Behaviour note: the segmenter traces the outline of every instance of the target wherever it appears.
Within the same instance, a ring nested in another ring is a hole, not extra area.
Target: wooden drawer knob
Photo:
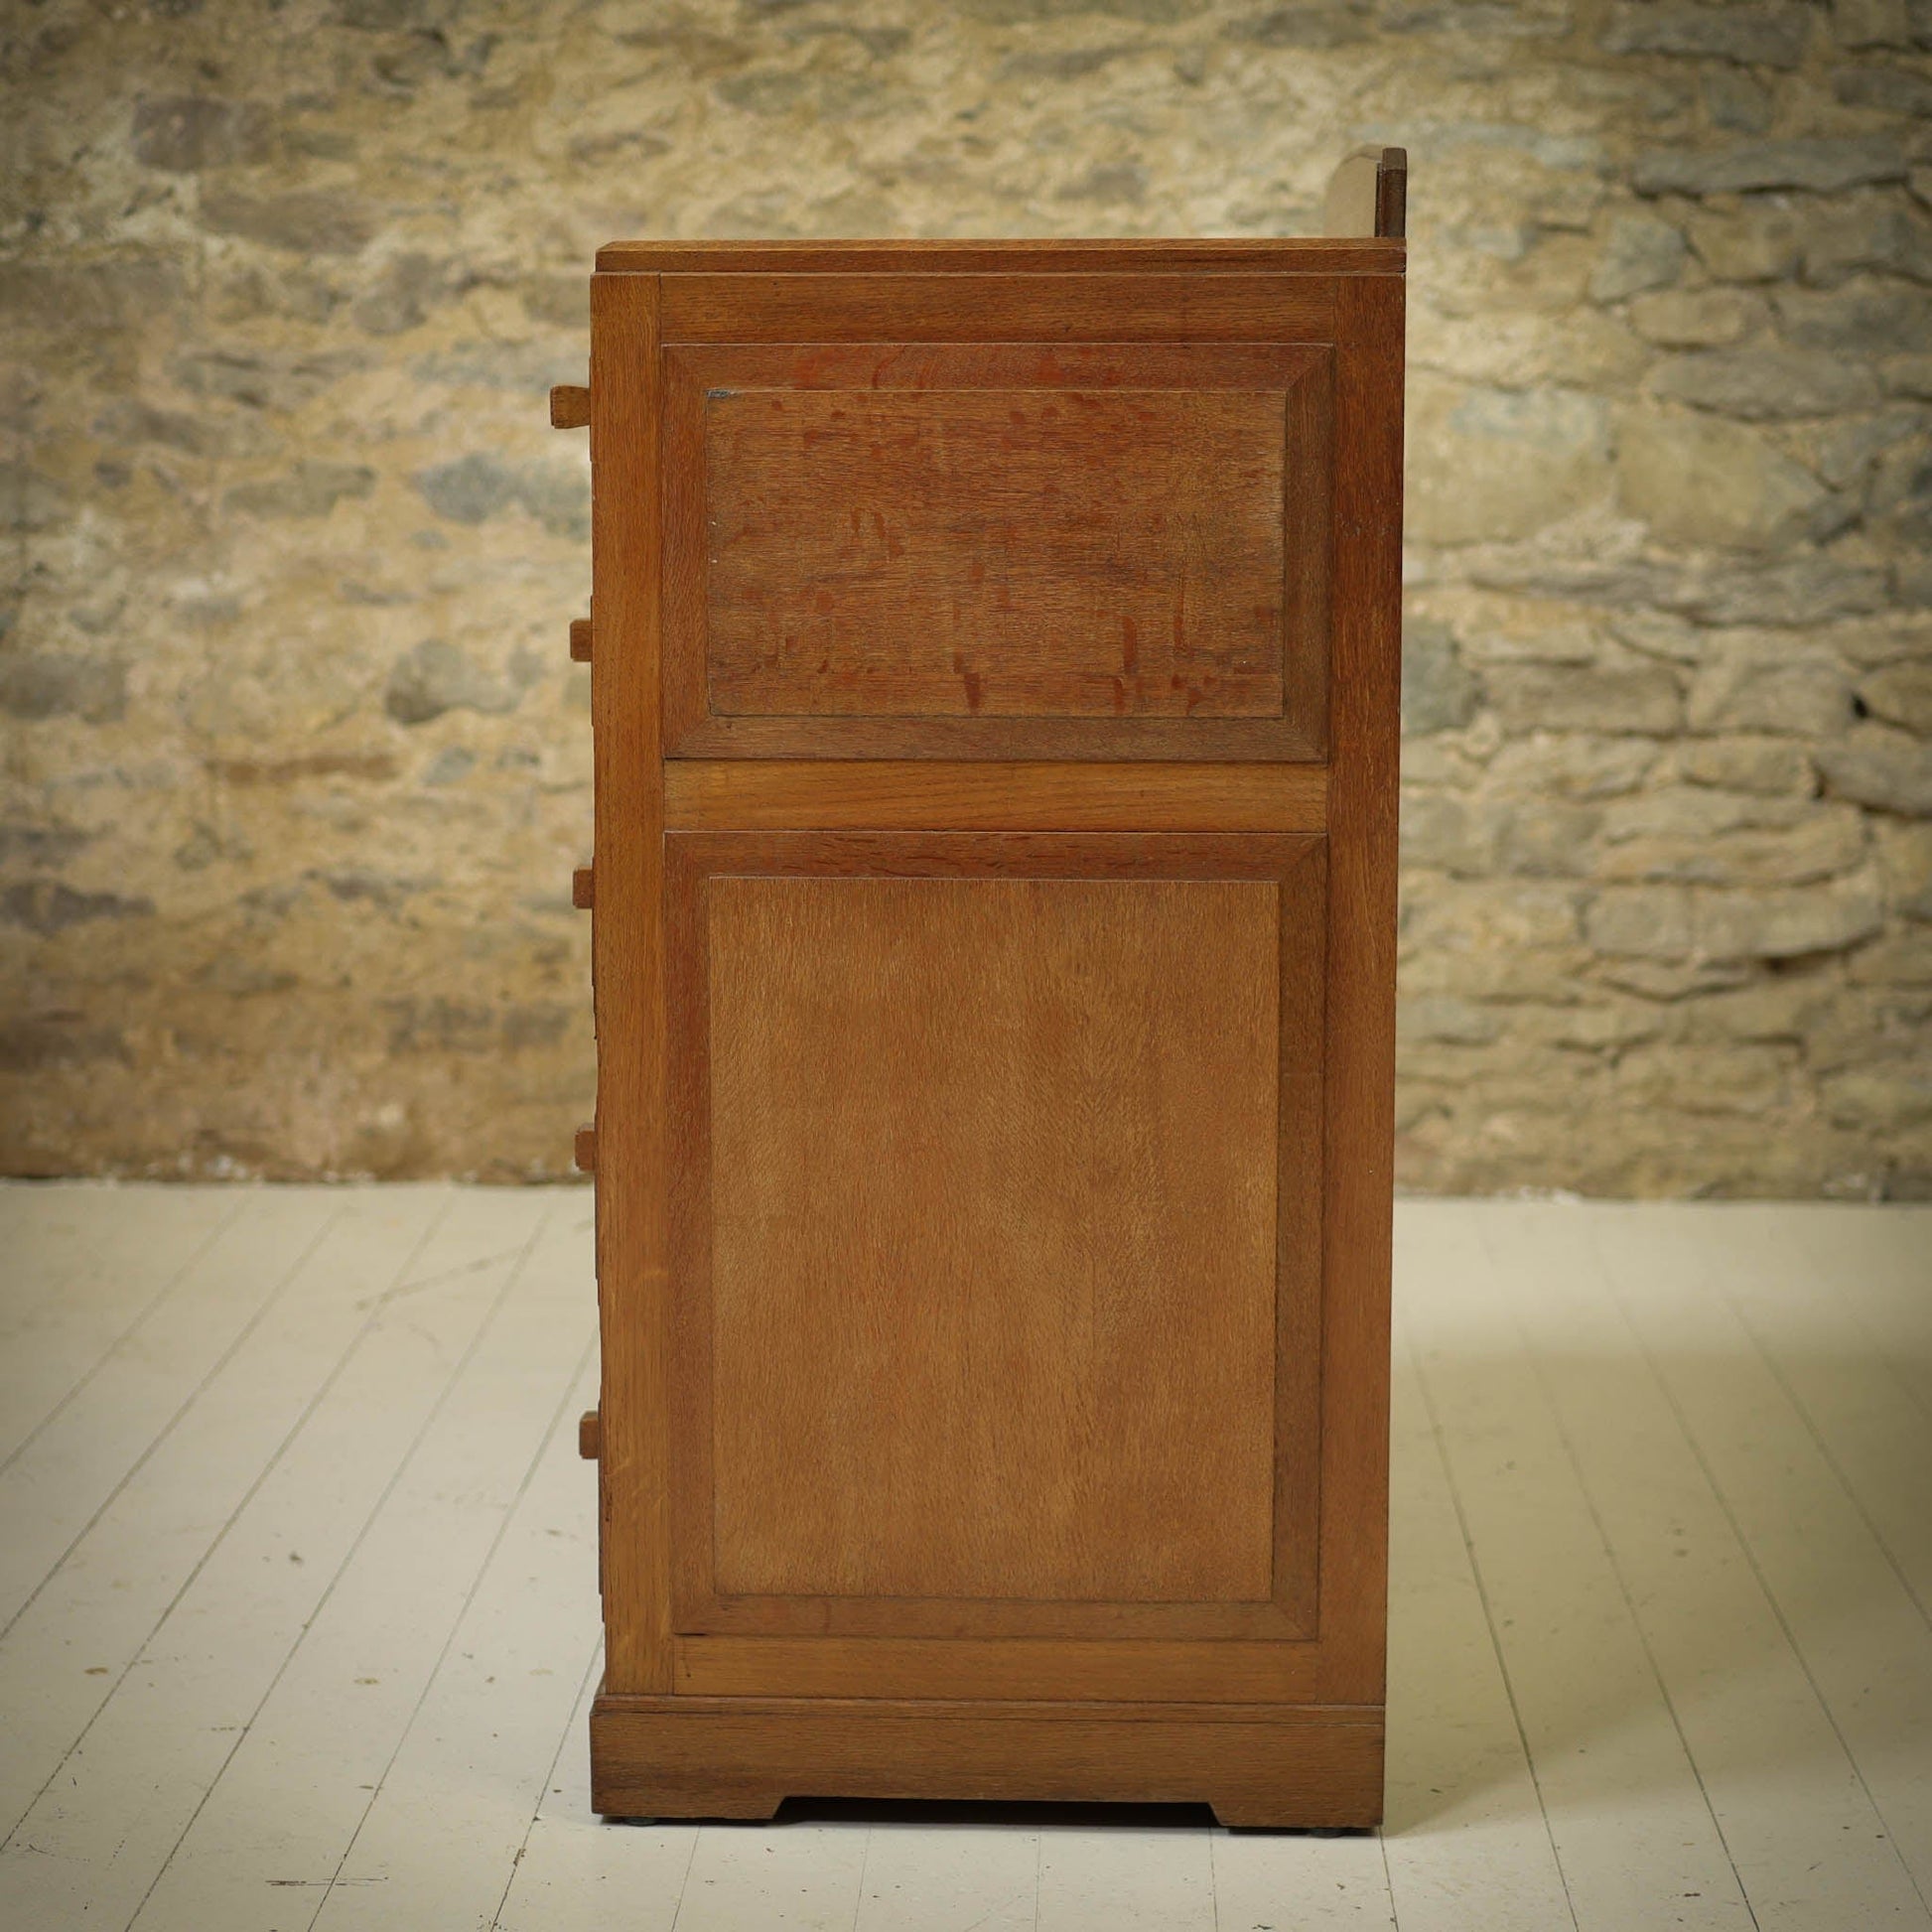
[[[596,1131],[594,1127],[584,1127],[576,1131],[574,1149],[574,1164],[579,1171],[588,1173],[596,1173]]]
[[[589,386],[577,385],[555,385],[549,391],[550,421],[552,428],[569,429],[588,427],[591,419],[591,399]]]
[[[590,619],[571,621],[569,627],[569,644],[570,656],[573,661],[588,663],[592,658],[592,624]]]
[[[582,1414],[579,1425],[579,1450],[582,1457],[589,1460],[599,1460],[601,1453],[601,1413],[595,1409]]]
[[[594,869],[587,867],[574,870],[572,882],[572,896],[574,907],[581,910],[592,909],[594,902]]]

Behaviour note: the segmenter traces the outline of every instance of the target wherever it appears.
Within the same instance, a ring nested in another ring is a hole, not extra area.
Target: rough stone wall
[[[587,682],[563,648],[588,581],[584,440],[543,428],[544,387],[582,376],[591,250],[619,235],[1309,232],[1331,160],[1363,138],[1412,150],[1412,382],[1401,1176],[1414,1188],[1926,1194],[1932,1166],[1932,1],[1428,0],[17,0],[5,9],[0,315],[8,558],[0,620],[0,1169],[27,1173],[555,1175],[592,1095],[586,925],[567,900],[589,828]]]

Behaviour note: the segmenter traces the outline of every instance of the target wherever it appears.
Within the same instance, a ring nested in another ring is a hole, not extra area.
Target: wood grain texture
[[[708,683],[713,710],[734,716],[878,716],[1272,717],[1281,711],[1285,396],[1284,392],[1036,390],[764,391],[713,394],[705,421]]]
[[[675,1680],[678,1693],[687,1695],[1109,1700],[1131,1694],[1136,1700],[1272,1704],[1335,1700],[1324,1649],[1316,1642],[1220,1638],[1185,1641],[1146,1639],[1119,1641],[1040,1638],[931,1638],[690,1635],[677,1637]]]
[[[597,904],[592,918],[598,1056],[597,1251],[602,1356],[600,1492],[602,1569],[607,1609],[606,1679],[614,1688],[642,1692],[670,1689],[668,1496],[665,1374],[667,1342],[666,1057],[659,681],[659,478],[654,439],[660,411],[656,277],[596,277],[592,284],[593,612],[604,645],[592,668]]]
[[[788,1793],[830,1792],[863,1797],[1209,1803],[1225,1825],[1365,1828],[1381,1818],[1383,1727],[1381,1711],[1337,1706],[1266,1707],[1232,1705],[1041,1704],[618,1697],[607,1693],[597,1699],[592,1716],[593,1804],[604,1815],[767,1817]]]
[[[1401,243],[1322,237],[1130,237],[1105,239],[1090,238],[832,240],[638,240],[608,243],[598,251],[597,267],[602,272],[694,273],[1119,273],[1153,269],[1193,274],[1275,272],[1320,275],[1401,272]]]
[[[663,340],[667,343],[764,342],[1300,343],[1332,341],[1338,277],[1307,274],[1043,273],[914,273],[664,274]]]
[[[908,343],[670,348],[665,354],[665,735],[672,756],[1311,759],[1324,745],[1332,355],[1321,345]]]
[[[680,759],[667,762],[664,774],[666,827],[675,830],[720,829],[1096,830],[1320,832],[1325,828],[1327,773],[1323,766],[1291,763],[1177,764],[1030,761]]]
[[[592,660],[593,638],[591,620],[572,620],[569,625],[569,653],[572,661],[588,663]]]
[[[594,284],[599,1258],[606,1360],[599,1419],[608,1680],[595,1723],[598,1792],[618,1810],[761,1812],[788,1794],[1207,1797],[1240,1822],[1364,1823],[1378,1813],[1384,1642],[1402,350],[1401,243],[1305,246],[682,247],[638,254]],[[1146,632],[1182,583],[1186,621]]]
[[[1322,881],[1319,840],[1253,837],[671,834],[674,1108],[684,1130],[675,1167],[678,1624],[680,1629],[1107,1636],[1295,1636],[1313,1614]]]
[[[708,884],[713,1233],[713,1564],[721,1593],[1148,1601],[1260,1600],[1271,1584],[1278,895],[1270,882],[717,879]]]
[[[1393,1182],[1395,949],[1401,621],[1404,290],[1400,279],[1361,279],[1348,283],[1342,303],[1336,400],[1337,476],[1328,859],[1325,1208],[1323,1218],[1323,1427],[1322,1626],[1357,1662],[1349,1698],[1382,1702],[1386,1651],[1389,1321]]]
[[[590,390],[582,385],[555,385],[549,392],[549,421],[552,428],[567,429],[586,428],[592,421]]]

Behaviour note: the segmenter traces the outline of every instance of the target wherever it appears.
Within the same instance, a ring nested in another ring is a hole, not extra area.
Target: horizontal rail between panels
[[[972,831],[1080,830],[1322,833],[1326,830],[1328,773],[1324,765],[1286,762],[1206,763],[775,759],[668,759],[664,764],[664,820],[667,830],[892,829]]]

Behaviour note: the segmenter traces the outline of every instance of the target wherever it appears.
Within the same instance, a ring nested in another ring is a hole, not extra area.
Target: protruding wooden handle
[[[576,1169],[586,1173],[594,1173],[596,1169],[596,1131],[594,1127],[584,1127],[577,1130],[575,1137],[574,1158]]]
[[[574,870],[572,881],[572,896],[574,907],[581,910],[593,909],[594,901],[594,868],[587,867]]]
[[[592,658],[592,623],[590,620],[572,620],[569,626],[569,644],[570,656],[573,661],[588,663]]]
[[[571,429],[588,427],[591,420],[591,392],[587,385],[555,385],[549,392],[550,421],[552,428]]]
[[[601,1456],[601,1412],[594,1409],[581,1414],[579,1426],[579,1450],[582,1457],[589,1460],[599,1460]]]

